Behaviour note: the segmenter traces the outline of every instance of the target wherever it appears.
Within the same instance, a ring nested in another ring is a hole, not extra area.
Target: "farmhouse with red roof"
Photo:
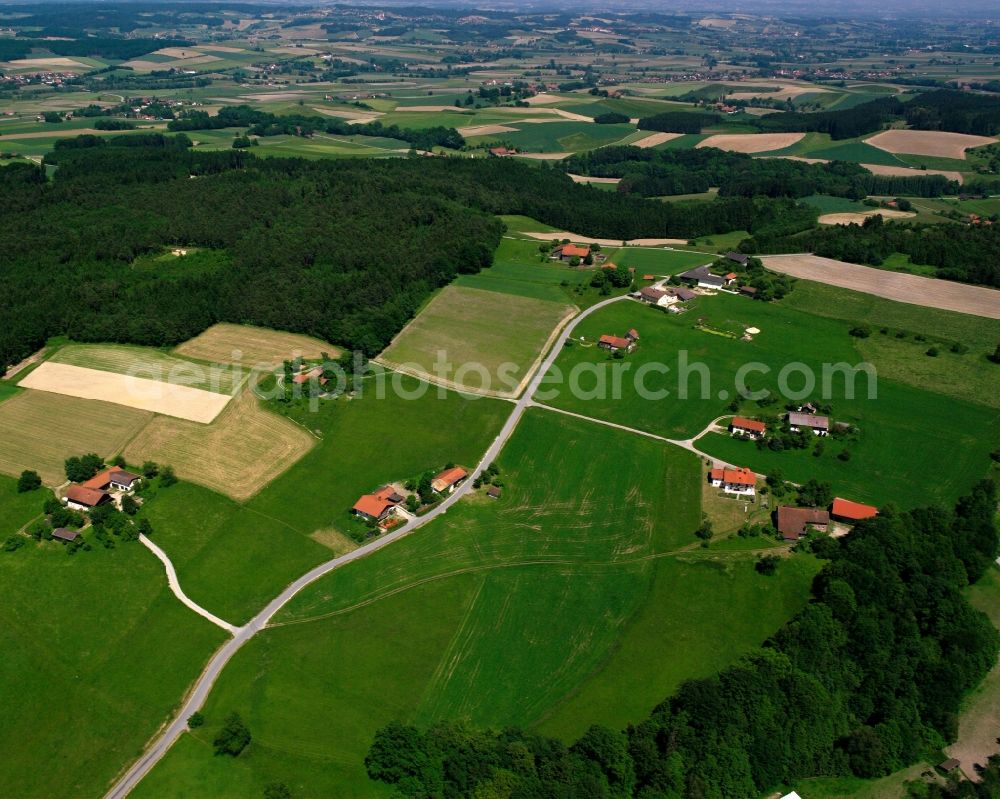
[[[568,260],[574,257],[582,259],[590,254],[590,249],[584,246],[580,246],[568,243],[560,245],[553,249],[551,257],[554,259],[564,260]]]
[[[352,508],[353,512],[358,516],[368,521],[384,521],[405,498],[399,494],[390,486],[386,486],[373,493],[362,495]]]
[[[709,474],[709,481],[713,487],[720,488],[725,492],[744,496],[756,496],[755,486],[757,475],[748,468],[740,467],[733,468],[725,467],[712,468]]]
[[[766,432],[766,426],[764,422],[739,416],[733,418],[730,424],[730,430],[732,434],[742,436],[753,439],[756,439],[764,436]]]
[[[628,338],[605,334],[601,336],[598,342],[598,347],[614,352],[621,350],[626,352],[630,352],[634,349],[635,341]]]
[[[463,483],[468,476],[467,470],[459,466],[455,466],[444,470],[434,477],[431,483],[432,489],[437,492],[450,494],[459,486]]]

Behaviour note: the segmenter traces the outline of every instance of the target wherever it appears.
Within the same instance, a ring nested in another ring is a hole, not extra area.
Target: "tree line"
[[[962,591],[981,578],[997,553],[996,485],[983,480],[951,510],[924,508],[903,513],[888,507],[876,518],[859,524],[847,538],[817,538],[814,551],[827,561],[812,585],[812,601],[761,647],[712,677],[687,682],[645,719],[619,732],[596,724],[572,744],[510,728],[498,732],[474,730],[458,723],[442,723],[425,730],[393,722],[377,732],[365,762],[370,777],[394,786],[405,797],[507,796],[511,799],[570,797],[640,797],[644,799],[746,799],[813,776],[880,777],[911,764],[955,739],[961,702],[995,664],[1000,637],[988,618],[969,604]]]
[[[559,229],[579,228],[594,236],[626,240],[643,236],[695,237],[742,228],[766,240],[801,231],[813,224],[814,211],[785,200],[729,198],[695,208],[578,187],[562,172],[501,159],[409,159],[357,160],[255,159],[248,151],[196,152],[186,135],[143,134],[111,138],[82,136],[60,142],[45,162],[58,167],[52,182],[33,164],[13,164],[0,171],[0,248],[6,260],[0,283],[5,300],[0,316],[0,361],[10,365],[38,349],[50,336],[166,347],[190,338],[216,322],[249,323],[312,335],[373,355],[383,349],[431,292],[460,274],[488,267],[503,230],[497,214],[524,214]],[[135,259],[179,246],[201,247],[224,256],[157,263],[154,269],[134,269]]]
[[[784,159],[762,158],[710,148],[663,150],[625,146],[615,146],[574,154],[560,164],[569,173],[603,177],[621,177],[617,191],[649,196],[701,193],[717,186],[720,196],[804,197],[819,194],[859,199],[872,195],[935,197],[959,192],[959,184],[940,175],[884,176],[875,175],[858,164],[839,161],[813,164]]]
[[[1000,231],[997,226],[944,224],[886,223],[877,215],[867,219],[861,224],[814,227],[802,232],[773,236],[768,231],[740,244],[742,249],[762,253],[783,253],[808,251],[818,255],[844,261],[879,266],[893,253],[908,255],[912,263],[934,267],[936,277],[951,280],[1000,288]]]
[[[167,124],[170,131],[186,131],[246,127],[250,135],[259,136],[292,135],[308,137],[320,132],[335,135],[358,135],[399,139],[419,149],[429,150],[436,146],[458,149],[465,145],[465,139],[453,128],[438,126],[418,130],[402,128],[397,125],[385,125],[378,121],[360,124],[350,124],[345,120],[327,117],[304,115],[278,115],[255,109],[247,105],[222,107],[214,116],[199,110],[190,110]]]

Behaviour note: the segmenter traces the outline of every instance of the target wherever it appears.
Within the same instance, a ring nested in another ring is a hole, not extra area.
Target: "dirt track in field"
[[[764,256],[760,259],[768,269],[795,277],[862,292],[900,302],[996,319],[1000,319],[1000,291],[993,289],[903,273],[894,272],[839,261],[808,254]]]

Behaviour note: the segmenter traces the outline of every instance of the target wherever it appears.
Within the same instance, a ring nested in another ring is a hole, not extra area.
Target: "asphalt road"
[[[121,776],[107,793],[104,799],[123,799],[166,753],[187,727],[187,718],[200,709],[223,669],[236,652],[267,625],[277,612],[302,590],[323,576],[349,563],[360,559],[398,540],[441,515],[471,490],[475,478],[496,459],[516,428],[526,409],[532,405],[532,397],[578,324],[589,315],[613,303],[627,300],[626,295],[599,302],[577,315],[555,341],[497,436],[467,480],[438,506],[423,516],[414,519],[399,528],[352,551],[319,565],[294,581],[288,586],[245,625],[234,630],[233,636],[214,654],[185,699],[179,712],[157,735],[140,758]]]

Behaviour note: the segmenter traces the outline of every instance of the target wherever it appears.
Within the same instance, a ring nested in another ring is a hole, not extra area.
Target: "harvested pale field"
[[[81,68],[87,70],[93,69],[88,65],[70,58],[62,57],[35,58],[21,59],[8,62],[3,65],[7,68],[16,70],[31,69],[46,69]]]
[[[677,138],[683,135],[679,133],[663,132],[659,132],[651,134],[631,143],[631,146],[642,148],[649,148]]]
[[[809,254],[760,256],[766,268],[776,272],[869,294],[900,302],[996,319],[1000,319],[1000,291],[993,289],[903,273],[894,272],[839,261]]]
[[[121,345],[83,344],[73,344],[62,347],[51,357],[50,362],[109,372],[200,389],[231,396],[246,377],[243,373],[227,365],[197,363],[150,348]]]
[[[829,159],[816,158],[812,158],[800,156],[764,156],[767,158],[774,158],[784,160],[791,160],[810,164],[825,163],[830,163]]]
[[[736,20],[721,18],[707,17],[702,19],[698,23],[699,26],[708,28],[727,29],[734,27],[736,24]]]
[[[522,234],[542,241],[560,241],[566,238],[575,243],[595,243],[605,246],[621,246],[623,241],[619,239],[595,238],[587,237],[567,231],[552,231],[550,232],[526,232]],[[687,239],[671,238],[641,238],[628,240],[629,245],[640,246],[660,246],[678,244],[687,244]]]
[[[761,133],[759,134],[718,134],[710,136],[697,144],[695,148],[713,147],[727,151],[750,154],[778,150],[789,147],[798,142],[804,137],[805,133]]]
[[[16,476],[26,469],[36,470],[47,485],[56,486],[65,482],[64,462],[68,457],[94,452],[106,459],[119,452],[153,417],[151,413],[108,403],[88,400],[46,392],[29,390],[18,394],[0,404],[0,472]]]
[[[28,132],[17,132],[5,133],[3,137],[5,141],[10,140],[15,140],[51,138],[58,138],[88,134],[105,136],[110,135],[126,135],[135,131],[107,131],[91,128],[78,128],[74,129],[32,131]],[[153,124],[136,128],[140,130],[165,129],[166,123],[157,125]]]
[[[155,55],[165,56],[176,59],[185,59],[205,55],[199,49],[179,47],[167,47],[154,52]]]
[[[247,52],[245,48],[212,44],[210,43],[201,43],[197,46],[199,50],[214,52],[233,53],[242,53]]]
[[[124,65],[139,70],[156,71],[166,69],[175,68],[179,69],[185,67],[210,63],[222,60],[220,57],[206,54],[165,62],[155,62],[141,59],[131,60]]]
[[[181,344],[174,350],[174,354],[216,363],[229,364],[240,364],[247,367],[272,367],[300,356],[306,359],[319,359],[324,351],[334,358],[341,354],[341,350],[318,339],[303,335],[243,325],[220,323],[209,328],[199,335]]]
[[[916,213],[889,209],[874,209],[866,212],[847,212],[822,214],[818,219],[818,224],[833,225],[862,224],[867,218],[874,216],[881,216],[885,219],[897,219],[914,217]]]
[[[317,49],[305,47],[291,46],[282,46],[280,47],[269,48],[269,52],[282,54],[299,55],[307,56],[316,55],[325,51]]]
[[[241,100],[250,100],[260,102],[284,102],[296,100],[300,98],[308,96],[308,93],[299,91],[279,91],[281,92],[265,93],[245,94],[239,96]]]
[[[293,422],[264,410],[249,387],[234,399],[214,423],[207,425],[166,417],[156,417],[131,441],[124,453],[128,462],[141,463],[146,460],[170,464],[180,478],[210,488],[240,501],[247,500],[298,461],[314,444],[312,436]]]
[[[446,111],[458,112],[462,110],[452,105],[421,105],[419,106],[397,106],[393,111],[400,112],[448,112]]]
[[[866,143],[893,154],[908,154],[961,159],[965,159],[965,150],[997,142],[996,138],[948,132],[892,129],[877,134],[865,140]]]
[[[540,93],[532,97],[527,98],[526,102],[531,106],[541,105],[545,105],[553,103],[560,102],[563,98],[546,93]]]
[[[104,401],[120,406],[172,416],[206,424],[214,420],[230,400],[230,396],[185,386],[59,363],[45,362],[19,382],[19,386],[84,399]]]
[[[489,124],[485,125],[470,126],[458,128],[457,132],[464,137],[470,137],[488,135],[493,135],[508,132],[517,131],[517,128],[513,128],[508,126],[497,124]]]
[[[552,108],[551,111],[559,117],[573,121],[594,122],[593,118],[588,116],[573,112],[566,111],[562,109]]]
[[[956,181],[961,184],[964,180],[964,176],[959,171],[927,169],[925,170],[900,166],[896,166],[869,164],[861,164],[862,167],[874,174],[879,175],[894,176],[917,177],[931,175],[940,175],[945,177],[949,180]]]
[[[371,122],[385,114],[382,112],[368,112],[314,107],[313,110],[325,115],[344,119],[351,123]]]
[[[442,290],[397,336],[378,360],[386,366],[444,385],[496,396],[512,397],[520,392],[555,333],[574,313],[575,309],[567,304],[486,290],[451,285]]]
[[[573,182],[578,183],[614,184],[620,183],[621,178],[609,177],[596,177],[579,175],[570,173],[569,176]]]
[[[516,157],[526,158],[534,160],[563,160],[573,154],[569,152],[553,152],[551,153],[518,153]]]

